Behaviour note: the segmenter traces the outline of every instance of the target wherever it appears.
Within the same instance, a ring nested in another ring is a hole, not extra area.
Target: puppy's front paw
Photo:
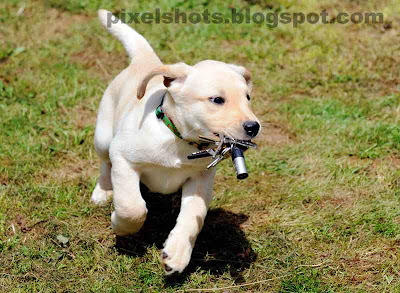
[[[189,262],[192,254],[193,246],[190,240],[189,236],[175,232],[170,234],[164,245],[164,248],[161,254],[161,261],[165,271],[166,275],[170,275],[174,273],[181,273],[185,269]]]
[[[98,182],[93,192],[91,197],[91,201],[96,205],[100,206],[104,205],[111,199],[112,195],[112,191],[110,190],[104,190],[101,188],[99,183]]]
[[[147,212],[147,208],[145,208],[145,210],[139,215],[132,214],[132,216],[130,217],[121,217],[114,211],[111,216],[111,218],[112,228],[115,234],[119,236],[124,236],[134,234],[138,232],[140,230],[144,223],[146,218]]]

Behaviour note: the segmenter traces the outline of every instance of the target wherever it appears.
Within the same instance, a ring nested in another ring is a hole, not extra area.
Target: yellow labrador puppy
[[[109,85],[102,98],[98,115],[95,134],[95,148],[101,159],[101,174],[91,198],[96,205],[104,204],[113,195],[114,211],[111,216],[112,228],[117,235],[126,235],[138,232],[144,223],[147,213],[146,203],[140,194],[139,183],[143,182],[152,192],[171,194],[182,188],[182,196],[181,209],[174,228],[165,242],[161,257],[166,274],[183,271],[189,262],[196,239],[202,227],[212,196],[215,168],[207,170],[206,166],[212,161],[211,157],[188,161],[187,156],[197,150],[199,135],[210,137],[219,134],[242,140],[249,140],[255,137],[260,129],[260,124],[250,108],[251,80],[250,74],[244,67],[211,60],[202,61],[193,66],[182,63],[167,65],[163,64],[143,36],[104,10],[99,10],[99,18],[111,33],[122,42],[132,61]]]

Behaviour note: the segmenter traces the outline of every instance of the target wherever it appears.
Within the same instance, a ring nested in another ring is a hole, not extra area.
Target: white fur
[[[162,262],[168,274],[182,272],[189,262],[195,241],[202,227],[212,196],[212,191],[215,169],[205,170],[211,159],[188,160],[187,155],[198,150],[185,140],[197,140],[199,135],[213,135],[213,133],[224,133],[239,139],[248,139],[243,129],[243,121],[258,120],[251,111],[246,96],[251,90],[250,75],[244,67],[209,60],[190,66],[185,64],[163,65],[145,39],[126,24],[120,22],[107,29],[123,43],[132,60],[131,64],[114,79],[104,93],[99,110],[95,134],[95,147],[101,159],[101,175],[92,195],[92,201],[96,204],[106,204],[112,190],[115,209],[111,217],[113,230],[118,235],[125,235],[135,233],[140,230],[146,218],[147,212],[146,204],[140,193],[139,183],[143,182],[153,192],[168,194],[175,192],[182,188],[182,199],[181,210],[174,227],[164,245]],[[180,131],[185,141],[178,138],[155,116],[155,110],[165,93],[165,98],[163,107]],[[228,99],[225,106],[213,104],[208,97],[223,95]],[[159,74],[175,79],[167,90]],[[107,11],[99,10],[99,16],[103,24],[107,26]]]

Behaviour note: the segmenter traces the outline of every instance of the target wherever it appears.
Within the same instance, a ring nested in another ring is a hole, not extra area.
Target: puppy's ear
[[[138,88],[137,94],[137,98],[140,99],[145,95],[146,88],[149,81],[154,77],[158,75],[164,75],[164,85],[169,88],[171,82],[178,78],[184,78],[189,74],[192,69],[192,67],[184,63],[176,63],[178,64],[167,65],[163,65],[159,67],[154,69],[143,79]]]
[[[231,68],[240,74],[245,78],[247,84],[250,84],[251,80],[251,74],[245,67],[233,64],[228,64]]]

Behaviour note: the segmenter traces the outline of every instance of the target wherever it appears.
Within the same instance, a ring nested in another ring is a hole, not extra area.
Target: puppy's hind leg
[[[110,88],[107,88],[103,96],[100,106],[99,113],[97,119],[95,134],[95,149],[101,159],[101,167],[100,169],[101,173],[97,184],[92,194],[91,201],[97,205],[103,205],[108,202],[112,194],[111,171],[111,164],[109,156],[109,150],[113,135],[113,100]]]
[[[101,163],[100,176],[97,183],[95,188],[92,194],[91,199],[93,203],[100,206],[106,204],[112,196],[111,170],[111,162],[102,161]]]

